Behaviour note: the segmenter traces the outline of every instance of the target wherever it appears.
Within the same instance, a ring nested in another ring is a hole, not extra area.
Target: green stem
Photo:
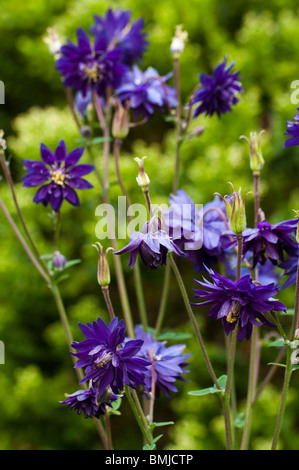
[[[114,309],[112,304],[109,291],[109,287],[107,286],[103,287],[102,286],[102,291],[106,304],[110,317],[110,318],[112,321],[115,317]]]
[[[231,394],[231,390],[233,379],[233,371],[235,355],[236,345],[238,330],[237,325],[231,334],[228,362],[227,377],[226,385],[224,393],[224,399],[223,403],[224,409],[224,416],[225,426],[226,440],[227,450],[232,450],[234,447],[234,442],[233,425],[231,415],[230,406]]]
[[[125,394],[128,400],[136,420],[139,427],[144,437],[145,441],[149,444],[151,444],[152,440],[152,436],[148,429],[148,424],[145,417],[137,396],[137,401],[135,395],[134,400],[132,397],[134,393],[137,395],[135,391],[131,391],[128,386],[125,386]]]
[[[106,122],[100,102],[95,93],[93,96],[94,105],[99,122],[102,128],[104,139],[105,137],[104,144],[104,157],[103,161],[104,165],[103,176],[104,190],[105,194],[108,194],[109,186],[109,167],[110,145],[110,135],[109,128]]]
[[[211,377],[216,387],[220,390],[222,389],[219,384],[210,361],[206,350],[204,345],[200,331],[198,327],[196,319],[190,304],[187,292],[184,283],[177,266],[173,258],[172,253],[169,253],[168,257],[169,261],[174,273],[180,289],[186,309],[197,339],[204,357],[205,361],[207,367]]]
[[[291,359],[292,353],[290,346],[287,349],[287,357],[285,373],[284,381],[281,398],[280,406],[278,415],[275,429],[272,443],[271,450],[276,450],[277,448],[279,438],[283,422],[284,413],[285,411],[287,398],[292,370],[292,363]]]
[[[233,377],[235,357],[236,345],[238,332],[238,328],[237,323],[231,335],[229,350],[226,385],[224,393],[224,405],[225,417],[226,435],[227,449],[230,450],[234,448],[235,442],[232,419],[231,418],[230,404],[231,398],[231,390],[233,381]],[[242,253],[242,249],[243,239],[241,234],[237,234],[237,258],[236,281],[240,280],[241,269]]]
[[[37,259],[41,259],[40,254],[30,234],[20,209],[15,191],[14,186],[14,185],[9,168],[6,162],[4,152],[0,150],[0,161],[3,172],[11,191],[12,196],[18,215],[20,221],[22,225],[23,229],[34,252]]]
[[[137,258],[133,269],[133,273],[135,282],[137,299],[140,317],[143,327],[146,332],[148,331],[148,327],[147,314],[142,283],[142,281],[139,262]],[[119,165],[119,155],[120,149],[122,142],[120,139],[115,139],[113,149],[114,159],[115,163],[115,167],[118,183],[123,195],[125,196],[127,208],[131,207],[131,201],[128,192],[127,192],[122,180]],[[131,215],[128,220],[132,220]]]
[[[180,141],[181,133],[181,99],[179,69],[179,61],[178,57],[174,57],[174,82],[176,93],[177,102],[176,111],[176,145],[175,162],[175,166],[173,182],[173,193],[175,194],[178,188],[179,178],[180,155],[181,139]]]
[[[147,313],[142,283],[140,268],[139,262],[138,258],[137,258],[133,269],[137,299],[140,317],[141,322],[143,326],[144,331],[147,332],[148,330],[148,324]]]
[[[0,198],[0,207],[2,210],[9,223],[20,242],[29,258],[36,268],[48,285],[50,281],[50,278],[41,265],[37,260],[31,250],[17,226],[12,218],[1,197]]]
[[[110,422],[110,418],[107,410],[106,409],[104,416],[105,425],[107,440],[106,450],[113,450],[112,441],[111,429]]]
[[[247,398],[245,414],[245,422],[241,444],[240,450],[246,450],[248,447],[251,425],[252,416],[253,408],[253,404],[255,389],[256,382],[255,378],[256,362],[256,351],[258,335],[257,334],[257,328],[253,328],[251,339],[250,354],[249,376]]]
[[[60,230],[61,213],[59,210],[59,212],[54,215],[56,215],[56,219],[54,233],[54,251],[58,249],[59,236]]]
[[[158,314],[156,322],[155,331],[155,337],[157,338],[161,330],[162,325],[165,317],[167,302],[169,289],[170,279],[170,264],[168,260],[167,258],[167,260],[165,270],[163,286],[162,291],[162,295]]]

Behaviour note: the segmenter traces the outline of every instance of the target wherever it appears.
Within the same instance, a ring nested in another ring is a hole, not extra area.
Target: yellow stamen
[[[56,170],[52,172],[51,176],[52,182],[53,180],[56,184],[64,186],[64,181],[66,176],[67,175],[63,173],[59,170]]]
[[[238,316],[241,306],[238,302],[234,301],[231,309],[227,317],[226,316],[226,320],[228,323],[232,323],[236,321],[239,315]]]
[[[96,64],[91,67],[86,66],[84,67],[84,71],[86,75],[90,82],[92,82],[96,83],[102,76],[99,71],[99,68],[97,64]]]

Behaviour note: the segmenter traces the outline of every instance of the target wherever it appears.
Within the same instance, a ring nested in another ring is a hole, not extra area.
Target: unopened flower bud
[[[82,127],[81,125],[80,132],[81,136],[86,139],[91,137],[92,133],[92,129],[91,127],[87,125],[83,125]]]
[[[172,42],[170,48],[171,53],[175,56],[179,56],[183,51],[188,37],[188,33],[187,32],[182,30],[182,25],[177,25],[176,28],[175,35],[172,40]]]
[[[53,256],[52,261],[55,268],[59,270],[63,270],[67,261],[65,256],[60,253],[60,252],[56,250],[53,254]]]
[[[110,247],[106,250],[105,254],[104,254],[102,245],[98,242],[97,243],[93,245],[97,250],[99,255],[97,277],[99,285],[103,288],[108,288],[108,287],[110,283],[110,273],[109,264],[107,258],[108,250],[114,250]]]
[[[299,327],[297,330],[296,328],[295,335],[295,339],[299,339]]]
[[[247,142],[249,146],[250,166],[254,173],[255,172],[259,173],[262,168],[263,168],[264,164],[264,160],[262,155],[261,144],[260,146],[261,135],[266,131],[262,130],[258,135],[256,132],[251,132],[249,138],[245,136],[240,136],[240,138],[244,138]]]
[[[62,44],[60,39],[59,36],[54,28],[47,28],[47,34],[44,38],[44,41],[48,46],[50,53],[55,56],[59,54]]]
[[[241,187],[237,193],[232,184],[233,193],[229,196],[221,196],[225,203],[226,207],[227,214],[230,226],[231,231],[237,235],[241,235],[246,228],[246,218],[245,201],[247,194],[243,200],[241,194]]]
[[[145,156],[141,158],[141,159],[137,157],[134,160],[138,163],[139,167],[139,173],[136,179],[138,184],[142,189],[144,191],[148,190],[148,187],[150,183],[150,180],[147,174],[145,173],[144,168],[144,164],[143,162],[145,158],[148,158]]]
[[[118,100],[116,103],[116,107],[112,124],[112,133],[113,137],[118,139],[122,139],[126,138],[129,132],[129,106],[127,105],[123,106]]]

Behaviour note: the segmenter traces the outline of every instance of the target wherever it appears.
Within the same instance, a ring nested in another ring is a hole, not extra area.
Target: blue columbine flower
[[[295,122],[291,121],[287,121],[287,132],[283,135],[285,135],[292,136],[286,140],[284,144],[284,148],[291,146],[294,146],[299,145],[299,113],[295,113],[294,118]],[[298,112],[299,108],[297,108]]]
[[[69,40],[67,44],[62,46],[60,50],[60,55],[56,62],[56,68],[60,73],[63,79],[64,86],[69,87],[76,91],[81,91],[84,97],[90,91],[94,91],[100,96],[104,97],[108,87],[114,89],[119,86],[121,79],[127,68],[122,62],[122,51],[117,48],[108,49],[108,44],[106,39],[101,35],[95,37],[92,45],[90,39],[82,28],[78,28],[77,33],[78,46]]]
[[[86,189],[93,188],[93,185],[81,177],[94,170],[94,166],[87,164],[77,164],[84,152],[84,148],[77,148],[68,153],[66,147],[65,142],[61,139],[54,153],[44,144],[42,143],[40,147],[41,156],[43,161],[28,160],[21,160],[27,168],[27,175],[21,179],[25,187],[35,187],[47,183],[39,188],[33,200],[36,204],[41,202],[45,207],[49,202],[54,212],[59,212],[63,201],[65,199],[74,206],[79,206],[80,202],[75,189]]]
[[[134,267],[138,254],[139,254],[144,264],[152,269],[156,269],[160,265],[166,265],[167,252],[173,252],[180,256],[184,256],[182,252],[164,230],[159,229],[155,230],[149,229],[149,224],[145,223],[142,232],[133,232],[131,235],[129,244],[122,249],[114,253],[116,256],[130,251],[130,258],[128,264],[132,268]]]
[[[106,389],[110,387],[113,393],[118,394],[118,392],[123,390],[125,384],[134,389],[143,384],[144,376],[148,362],[136,356],[142,345],[142,340],[135,340],[125,341],[125,336],[126,328],[123,321],[115,318],[107,325],[102,319],[98,318],[96,322],[84,324],[78,324],[86,339],[81,342],[74,342],[71,346],[79,352],[71,354],[78,358],[75,367],[84,369],[85,376],[80,383],[87,381],[92,383],[93,388],[97,388],[98,396],[102,396]]]
[[[206,271],[206,267],[211,267],[218,261],[225,261],[226,250],[225,246],[228,239],[224,234],[228,228],[228,220],[224,201],[217,196],[211,201],[205,204],[201,210],[196,205],[192,199],[182,190],[178,190],[176,195],[170,195],[170,207],[165,213],[166,224],[168,228],[169,234],[173,237],[174,241],[184,252],[193,263],[196,270]]]
[[[106,406],[111,406],[111,402],[116,401],[119,397],[119,395],[114,395],[111,391],[107,393],[104,393],[106,399],[99,398],[98,391],[95,389],[91,388],[88,390],[79,390],[70,395],[66,394],[66,400],[59,402],[62,404],[66,404],[71,409],[76,410],[79,416],[83,411],[85,418],[98,418],[106,412]]]
[[[262,265],[269,259],[275,266],[279,261],[283,261],[285,258],[285,254],[290,255],[295,255],[298,249],[298,245],[294,237],[298,223],[296,219],[291,219],[273,225],[266,221],[259,222],[256,229],[246,229],[243,233],[243,254],[252,253],[254,268],[258,262]]]
[[[142,346],[137,355],[150,363],[145,374],[144,387],[143,386],[145,392],[151,392],[152,388],[152,377],[153,369],[154,367],[155,381],[155,392],[157,396],[161,390],[167,397],[170,397],[170,392],[177,392],[178,390],[174,384],[176,380],[185,381],[182,377],[182,374],[189,372],[186,368],[188,364],[185,361],[193,354],[182,355],[183,352],[186,346],[183,344],[170,346],[166,346],[166,342],[155,340],[150,332],[146,333],[138,324],[135,329],[136,338],[142,340],[143,342]]]
[[[244,90],[240,81],[239,72],[232,72],[234,62],[227,66],[226,64],[227,60],[226,59],[216,67],[212,75],[201,74],[199,75],[201,87],[196,93],[190,105],[201,103],[195,110],[194,117],[196,117],[200,114],[204,113],[211,116],[215,113],[220,117],[222,113],[230,112],[233,105],[235,105],[239,100],[236,95]]]
[[[272,311],[286,311],[285,305],[272,297],[277,294],[278,287],[273,283],[265,285],[259,285],[254,282],[249,275],[242,276],[237,282],[233,281],[211,270],[207,270],[213,282],[207,281],[204,277],[203,282],[195,280],[203,289],[198,290],[194,289],[195,293],[194,298],[206,298],[207,300],[200,303],[194,303],[193,305],[201,306],[206,305],[212,305],[209,316],[222,320],[225,332],[228,335],[238,325],[239,330],[237,337],[239,341],[250,338],[253,325],[259,326],[264,325],[272,327],[276,326],[267,320],[263,314]]]
[[[148,43],[146,39],[147,34],[142,32],[144,25],[144,20],[141,18],[131,24],[131,12],[118,9],[114,11],[110,8],[104,17],[101,17],[97,15],[94,16],[95,24],[90,28],[90,32],[107,43],[108,47],[116,47],[122,51],[122,62],[128,66],[132,66],[134,62],[141,60],[143,54],[148,47]]]
[[[176,106],[176,91],[165,83],[171,77],[171,73],[162,77],[158,74],[157,70],[150,66],[144,73],[137,65],[134,65],[131,71],[128,71],[123,78],[121,85],[116,90],[116,97],[123,103],[128,101],[133,112],[135,118],[142,117],[140,118],[149,119],[153,114],[156,108],[163,112],[167,107],[172,108]]]

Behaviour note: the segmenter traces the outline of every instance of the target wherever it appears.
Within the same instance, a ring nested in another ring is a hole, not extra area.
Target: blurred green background
[[[262,145],[265,162],[261,182],[261,204],[268,220],[273,223],[292,217],[299,204],[299,150],[295,148],[283,149],[286,120],[293,118],[297,105],[291,102],[292,82],[299,79],[298,0],[241,1],[223,0],[160,0],[156,2],[133,1],[59,0],[40,1],[0,0],[0,78],[5,84],[5,105],[0,105],[0,128],[4,129],[7,142],[7,154],[23,214],[32,235],[43,254],[52,251],[53,220],[49,216],[49,209],[32,203],[35,190],[23,189],[19,181],[24,174],[21,158],[39,159],[39,146],[42,141],[53,149],[62,137],[70,150],[78,145],[78,135],[65,101],[65,94],[53,60],[43,40],[48,27],[55,27],[61,36],[74,39],[78,25],[88,30],[95,14],[103,15],[108,7],[130,8],[134,20],[143,16],[150,46],[140,67],[154,66],[162,75],[173,69],[169,46],[177,24],[182,24],[189,34],[189,39],[180,63],[182,98],[184,104],[197,83],[199,72],[210,73],[226,54],[229,61],[235,60],[245,90],[233,112],[220,118],[198,118],[191,126],[205,125],[203,136],[183,143],[180,184],[198,204],[211,201],[214,192],[228,194],[230,181],[245,194],[252,186],[247,144],[240,136],[265,129]],[[0,214],[1,259],[0,266],[0,338],[5,344],[5,364],[0,366],[0,449],[102,449],[93,422],[69,411],[58,402],[78,388],[68,348],[55,306],[48,288],[30,263],[4,216]],[[95,209],[101,200],[96,180],[92,174],[88,179],[95,184],[95,189],[80,193],[81,209],[63,204],[60,249],[70,259],[82,259],[81,263],[68,270],[70,277],[60,285],[75,340],[83,339],[77,323],[91,321],[99,317],[109,320],[96,278],[97,254],[92,245],[95,241]],[[210,380],[196,343],[192,337],[186,341],[186,352],[193,352],[190,364],[189,383],[179,383],[179,392],[170,400],[161,397],[156,403],[156,421],[174,420],[176,424],[162,429],[163,435],[158,447],[164,449],[225,449],[224,428],[219,401],[213,396],[199,398],[188,396],[186,391],[211,386]],[[173,126],[158,112],[149,123],[132,130],[126,142],[120,163],[123,179],[133,202],[144,202],[136,183],[137,166],[133,157],[147,155],[146,170],[150,177],[152,203],[167,203],[171,191],[174,165],[175,135]],[[284,371],[280,368],[255,405],[251,449],[269,449],[277,415]],[[221,325],[210,320],[203,309],[195,311],[217,374],[222,375],[226,371],[225,341]],[[119,416],[111,417],[115,449],[136,449],[142,446],[140,434],[125,399]],[[298,373],[294,373],[279,449],[296,450],[299,445],[299,428]],[[190,328],[175,280],[171,279],[170,293],[163,331],[189,332]],[[150,323],[154,327],[160,300],[164,269],[152,272],[141,268]],[[249,353],[249,343],[238,344],[236,371],[236,387],[240,412],[244,411]],[[139,321],[133,275],[126,267],[127,259],[125,255],[122,260],[135,322]],[[187,261],[179,261],[191,299],[194,276],[199,276]],[[261,380],[278,353],[273,348],[262,348]],[[17,221],[7,184],[2,180],[0,184],[1,196]],[[112,299],[120,318],[121,310],[112,267]],[[294,288],[282,293],[281,300],[292,308]],[[247,197],[248,224],[252,226],[253,198]],[[113,202],[120,193],[117,185],[112,183],[110,193]],[[101,168],[101,146],[97,149],[97,165]],[[111,162],[111,180],[115,181],[114,168]],[[281,320],[287,327],[291,318],[285,317]]]

